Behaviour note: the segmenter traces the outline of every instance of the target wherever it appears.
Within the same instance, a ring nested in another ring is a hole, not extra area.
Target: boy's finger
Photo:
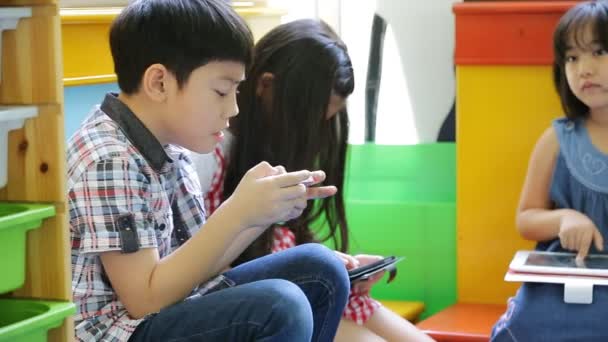
[[[299,197],[289,201],[291,203],[289,203],[292,208],[296,210],[302,211],[307,208],[308,201],[301,197]]]
[[[295,184],[297,185],[286,187],[282,187],[284,188],[279,189],[279,193],[280,199],[288,201],[295,200],[301,198],[306,198],[308,188],[301,184]]]
[[[252,175],[255,179],[271,176],[275,174],[276,174],[276,170],[268,163],[264,161],[262,161],[249,170],[247,173]]]
[[[291,172],[270,177],[275,184],[282,188],[287,187],[293,186],[301,183],[305,180],[311,176],[311,172],[307,170],[303,170],[299,171]]]
[[[319,199],[324,198],[335,195],[337,192],[337,188],[334,186],[325,186],[321,187],[317,187],[309,188],[307,190],[307,198],[310,199]]]
[[[285,168],[281,165],[277,165],[279,166],[275,166],[274,168],[276,171],[275,175],[279,175],[287,173]]]
[[[321,170],[319,170],[311,172],[311,177],[308,179],[304,181],[305,186],[310,186],[322,183],[326,178],[326,176],[325,172]]]

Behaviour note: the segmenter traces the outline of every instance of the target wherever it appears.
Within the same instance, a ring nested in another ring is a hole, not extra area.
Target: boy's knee
[[[337,256],[335,252],[323,245],[316,243],[311,243],[298,246],[302,249],[302,256],[303,260],[320,268],[320,270],[326,270],[336,274],[341,277],[347,279],[348,275],[344,264]]]
[[[312,337],[313,327],[313,317],[311,305],[303,291],[295,284],[286,280],[276,279],[263,281],[264,295],[269,302],[261,303],[271,310],[272,316],[271,323],[291,329],[292,332],[299,331],[298,335],[304,336],[308,334]]]
[[[305,265],[313,270],[317,274],[321,274],[323,279],[331,281],[338,291],[348,293],[350,289],[350,282],[348,277],[348,273],[344,264],[336,255],[335,252],[320,244],[316,243],[310,243],[297,246],[300,250],[301,256],[299,259]]]

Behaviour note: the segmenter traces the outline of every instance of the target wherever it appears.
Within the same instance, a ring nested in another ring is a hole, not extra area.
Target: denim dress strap
[[[563,157],[569,172],[579,182],[586,187],[593,191],[608,194],[608,156],[594,146],[589,135],[583,120],[558,119],[554,121],[553,126],[557,135],[560,146],[560,153]]]

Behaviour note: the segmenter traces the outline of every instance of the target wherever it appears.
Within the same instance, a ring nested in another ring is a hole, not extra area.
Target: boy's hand
[[[323,171],[314,171],[309,179],[306,180],[302,183],[309,187],[307,190],[307,195],[308,199],[319,199],[324,198],[335,195],[338,189],[334,186],[321,186],[313,187],[313,186],[321,183],[325,180],[326,176]]]
[[[585,215],[576,211],[572,211],[562,217],[560,227],[559,236],[562,247],[569,250],[578,251],[577,262],[582,262],[588,254],[592,241],[600,252],[603,250],[603,238],[600,232],[593,222]]]
[[[332,187],[320,187],[315,191],[311,191],[302,183],[311,178],[325,180],[324,172],[312,172],[305,170],[287,173],[282,166],[273,167],[266,162],[261,162],[247,172],[227,202],[230,206],[234,207],[236,215],[241,215],[243,227],[260,226],[267,226],[277,222],[288,221],[301,215],[302,211],[307,207],[307,199],[325,195],[331,195]]]

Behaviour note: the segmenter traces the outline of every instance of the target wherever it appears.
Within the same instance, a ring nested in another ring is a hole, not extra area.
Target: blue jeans
[[[225,273],[226,281],[234,286],[200,296],[191,298],[164,309],[141,323],[129,340],[131,342],[164,341],[332,341],[348,298],[350,284],[344,264],[338,259],[332,251],[319,244],[306,244],[245,263]]]

